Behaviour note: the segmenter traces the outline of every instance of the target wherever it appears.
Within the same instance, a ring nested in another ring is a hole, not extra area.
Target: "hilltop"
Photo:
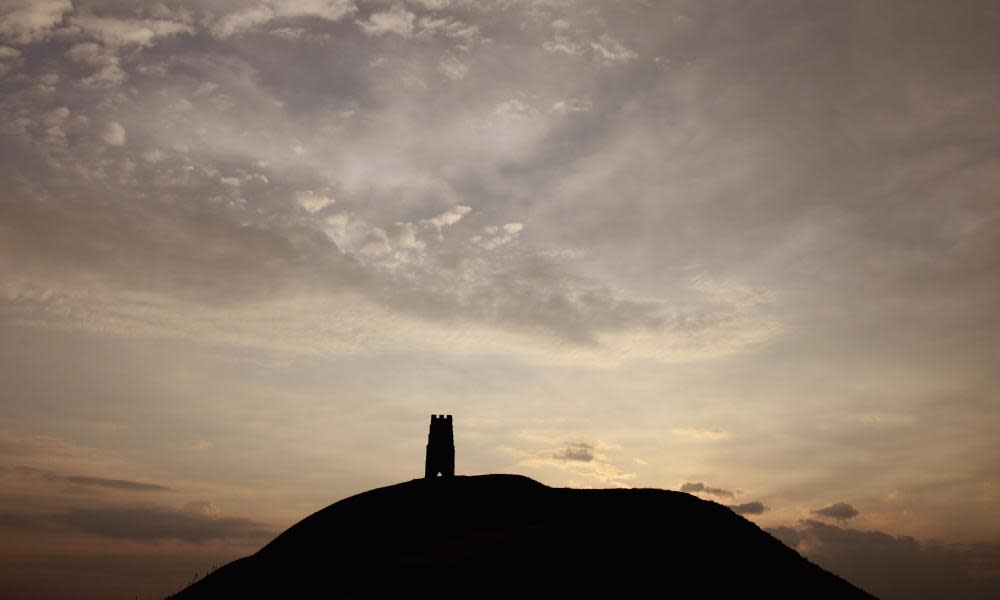
[[[178,600],[209,598],[317,597],[368,598],[407,596],[416,598],[587,597],[633,595],[724,597],[840,599],[871,599],[870,595],[817,566],[726,507],[685,493],[655,489],[585,490],[548,487],[525,477],[508,474],[416,480],[370,491],[336,502],[294,525],[255,554],[226,565],[172,597]]]

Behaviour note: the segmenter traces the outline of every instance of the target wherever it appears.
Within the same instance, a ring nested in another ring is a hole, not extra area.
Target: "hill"
[[[551,488],[524,477],[509,474],[416,480],[373,490],[339,501],[297,523],[253,555],[228,564],[172,597],[178,600],[209,598],[373,598],[406,596],[416,598],[587,597],[619,597],[625,595],[780,598],[841,599],[869,599],[873,597],[811,563],[749,521],[721,505],[679,492],[651,489],[591,490]]]

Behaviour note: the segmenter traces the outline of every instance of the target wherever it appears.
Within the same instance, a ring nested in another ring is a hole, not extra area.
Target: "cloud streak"
[[[535,469],[553,469],[575,473],[611,486],[621,487],[636,477],[635,473],[626,471],[615,465],[607,452],[616,446],[607,443],[584,440],[571,440],[558,447],[535,450],[528,450],[505,447],[505,451],[517,457],[519,465]]]
[[[735,496],[734,492],[730,490],[721,488],[711,487],[702,482],[686,482],[680,486],[680,492],[693,493],[701,493],[714,496],[731,498]]]
[[[764,513],[768,508],[762,503],[758,501],[752,501],[735,505],[728,505],[729,508],[738,514],[743,515],[759,515]]]
[[[861,513],[851,505],[843,502],[839,502],[819,509],[814,510],[813,513],[819,516],[842,521],[847,521],[857,516]]]
[[[274,534],[262,525],[243,518],[207,516],[196,512],[149,506],[132,507],[75,508],[64,512],[51,514],[0,514],[0,527],[41,531],[73,531],[113,539],[151,542],[165,540],[176,540],[192,543],[202,543],[214,540],[243,539],[264,541]]]
[[[795,527],[781,527],[768,531],[821,566],[845,578],[881,598],[892,600],[912,599],[917,600],[946,597],[985,599],[994,596],[1000,588],[1000,575],[995,567],[1000,563],[1000,545],[993,543],[967,544],[923,544],[909,536],[895,536],[882,532],[843,528],[812,520],[804,520]]]
[[[124,491],[147,492],[160,492],[171,491],[169,487],[158,484],[128,480],[97,477],[91,476],[62,474],[30,467],[20,466],[14,469],[17,473],[40,478],[47,481],[69,484],[76,486],[104,488]]]

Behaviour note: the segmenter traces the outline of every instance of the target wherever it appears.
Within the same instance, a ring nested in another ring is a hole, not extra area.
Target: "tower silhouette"
[[[426,453],[425,470],[425,478],[436,478],[439,474],[445,477],[454,477],[455,453],[453,431],[452,415],[432,415],[431,420]]]

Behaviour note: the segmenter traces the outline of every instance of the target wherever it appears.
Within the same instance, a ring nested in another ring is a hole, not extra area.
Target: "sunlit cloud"
[[[696,441],[719,441],[728,439],[730,436],[729,432],[717,427],[704,428],[694,427],[675,427],[670,432],[675,436],[682,439]]]

